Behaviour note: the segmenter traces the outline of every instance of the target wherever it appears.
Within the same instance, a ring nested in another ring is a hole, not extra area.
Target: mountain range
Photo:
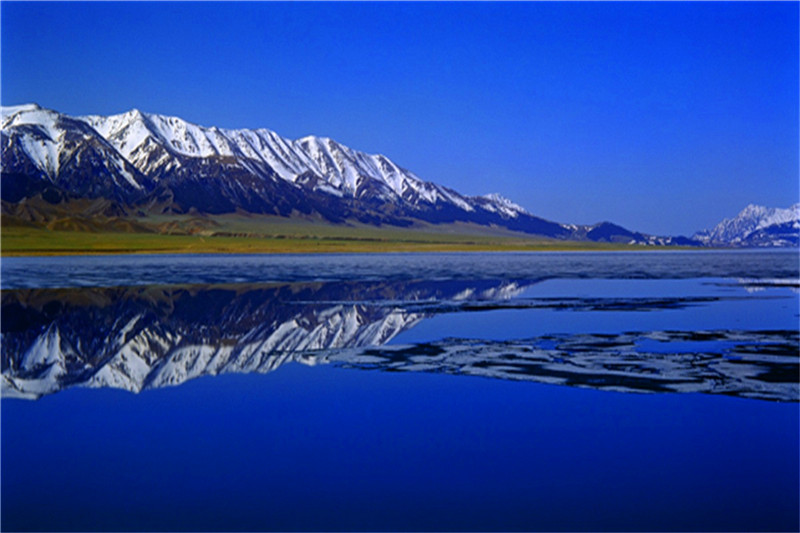
[[[73,117],[32,104],[2,107],[2,210],[5,222],[44,223],[68,211],[82,216],[130,219],[152,215],[188,214],[213,215],[236,213],[290,217],[312,217],[333,224],[359,223],[380,226],[414,227],[420,224],[466,223],[555,239],[653,245],[796,245],[799,226],[796,207],[793,220],[782,216],[762,217],[758,223],[736,225],[759,233],[750,237],[716,229],[698,233],[694,238],[649,235],[606,222],[590,225],[565,224],[539,218],[502,195],[467,196],[447,187],[422,179],[385,156],[356,151],[329,138],[310,136],[291,141],[268,129],[227,129],[199,126],[178,118],[133,110],[119,115]],[[781,227],[773,228],[766,220],[773,220]]]
[[[725,219],[713,228],[696,233],[692,238],[705,244],[712,245],[726,245],[756,247],[769,246],[785,247],[790,246],[797,247],[800,242],[800,203],[798,203],[786,209],[776,208],[768,208],[751,204],[744,208],[737,216],[730,219]]]

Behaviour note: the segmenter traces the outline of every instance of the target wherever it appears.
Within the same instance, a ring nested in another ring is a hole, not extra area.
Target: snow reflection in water
[[[547,285],[530,280],[284,282],[279,284],[175,285],[119,288],[29,289],[2,291],[2,392],[5,397],[35,398],[74,386],[119,388],[134,391],[176,385],[197,377],[227,373],[267,373],[289,362],[334,364],[351,368],[448,373],[567,385],[628,392],[702,392],[783,401],[798,401],[798,331],[782,319],[766,327],[754,318],[747,326],[724,316],[725,326],[699,330],[667,328],[637,329],[633,317],[698,308],[711,315],[731,305],[743,311],[755,306],[796,306],[797,297],[787,289],[760,282],[759,288],[774,289],[751,293],[721,281],[708,290],[673,294],[675,286],[650,285],[653,294],[634,296],[641,290],[608,290],[614,283],[592,281],[592,296],[547,291]],[[489,322],[466,336],[458,334],[453,317],[467,315],[494,316],[499,312],[512,312],[513,334],[497,340]],[[570,331],[576,315],[594,317],[601,314],[613,317],[616,331]],[[401,334],[434,317],[441,326],[433,338],[404,338]],[[537,335],[532,325],[544,313],[560,313],[552,329]],[[578,293],[588,286],[572,283]]]

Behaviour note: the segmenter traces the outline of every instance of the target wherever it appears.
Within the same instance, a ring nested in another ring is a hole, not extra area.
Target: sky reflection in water
[[[532,262],[527,256],[489,256],[487,262],[527,276],[505,278],[496,273],[468,280],[479,257],[467,255],[447,266],[425,256],[411,269],[382,270],[381,259],[366,259],[372,280],[353,279],[344,269],[351,257],[332,258],[333,269],[317,268],[317,276],[335,280],[311,282],[310,258],[302,258],[297,268],[257,269],[299,279],[219,285],[194,285],[195,274],[160,286],[19,290],[19,265],[3,266],[2,526],[4,530],[576,530],[790,530],[798,528],[798,299],[794,256],[777,254],[725,255],[714,269],[701,256],[697,271],[718,273],[713,277],[668,276],[663,265],[687,262],[670,255],[625,267],[642,279],[610,279],[621,256],[552,257]],[[162,258],[143,258],[139,264],[161,264],[159,272],[184,272]],[[415,277],[421,272],[447,273],[451,276]],[[41,397],[33,403],[12,397]]]

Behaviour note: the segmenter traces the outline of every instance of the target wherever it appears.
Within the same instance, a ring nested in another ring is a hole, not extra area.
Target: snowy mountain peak
[[[295,143],[305,146],[313,144],[322,145],[320,144],[330,145],[331,143],[338,144],[329,137],[323,136],[307,135],[296,140]]]
[[[121,153],[130,159],[137,159],[131,157],[137,150],[142,151],[148,142],[154,142],[170,152],[193,157],[208,157],[218,155],[233,155],[234,151],[223,135],[211,128],[205,128],[190,123],[178,117],[144,113],[136,108],[123,114],[107,116],[88,116],[83,118],[119,149]]]
[[[615,227],[598,232],[591,228],[560,224],[536,217],[502,195],[465,196],[453,189],[422,179],[383,154],[372,154],[352,149],[328,137],[307,136],[291,141],[267,129],[229,129],[196,125],[179,117],[148,113],[135,108],[116,115],[71,117],[30,104],[3,108],[3,174],[5,198],[14,203],[40,194],[47,186],[51,197],[112,199],[119,202],[113,212],[202,213],[219,214],[237,212],[290,216],[316,215],[338,224],[351,219],[365,224],[406,226],[418,224],[466,223],[561,239],[624,241],[653,244],[647,237]]]
[[[100,133],[84,122],[41,107],[37,104],[2,107],[3,151],[3,169],[7,172],[19,172],[23,169],[33,167],[50,182],[73,183],[85,190],[89,188],[101,193],[119,197],[128,195],[143,188],[135,169],[114,148]],[[87,171],[94,178],[102,178],[104,183],[87,186]]]
[[[725,219],[713,228],[701,231],[695,234],[694,238],[707,244],[773,246],[785,246],[797,243],[797,234],[800,229],[800,202],[788,208],[770,208],[754,204],[748,204],[736,217]]]
[[[38,104],[32,102],[30,103],[7,106],[0,106],[0,114],[5,117],[5,116],[28,111],[40,111],[44,109]]]
[[[505,214],[514,217],[521,213],[525,214],[529,214],[526,209],[498,193],[492,193],[481,196],[491,202],[492,207]]]
[[[349,148],[327,137],[306,136],[295,141],[294,146],[307,155],[316,167],[319,175],[324,176],[328,186],[357,198],[375,198],[392,201],[400,200],[414,206],[424,203],[430,204],[445,203],[453,204],[466,211],[474,211],[473,206],[461,195],[430,182],[424,181],[411,172],[401,167],[382,154],[370,154]]]
[[[15,126],[26,124],[45,125],[43,126],[53,125],[58,118],[59,114],[54,111],[41,108],[38,104],[33,103],[14,106],[1,106],[0,113],[2,117],[2,125],[3,129]]]
[[[440,197],[431,192],[435,188],[398,166],[383,155],[371,155],[351,149],[328,137],[307,136],[292,142],[267,129],[228,129],[198,126],[177,117],[144,113],[135,109],[123,114],[108,116],[88,116],[82,118],[98,131],[141,171],[147,173],[156,172],[170,162],[169,153],[191,158],[223,157],[237,159],[239,165],[265,178],[273,174],[293,184],[302,176],[314,175],[317,181],[313,188],[325,193],[358,198],[376,197],[385,200],[396,200],[398,196],[408,201],[416,195],[433,204]]]
[[[35,110],[41,110],[43,109],[39,104],[34,102],[29,102],[31,103],[22,104],[14,106],[1,106],[5,115],[5,110],[12,110],[12,112],[16,111]]]

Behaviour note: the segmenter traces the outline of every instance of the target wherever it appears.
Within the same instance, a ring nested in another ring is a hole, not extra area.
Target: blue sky
[[[636,230],[662,234],[688,234],[733,215],[749,203],[785,207],[798,201],[798,3],[592,3],[255,3],[2,3],[2,104],[33,102],[69,114],[115,114],[132,108],[180,116],[194,123],[224,127],[267,127],[290,139],[310,134],[329,136],[355,149],[384,154],[422,177],[473,195],[499,191],[540,216],[561,222],[588,223],[610,220]]]

